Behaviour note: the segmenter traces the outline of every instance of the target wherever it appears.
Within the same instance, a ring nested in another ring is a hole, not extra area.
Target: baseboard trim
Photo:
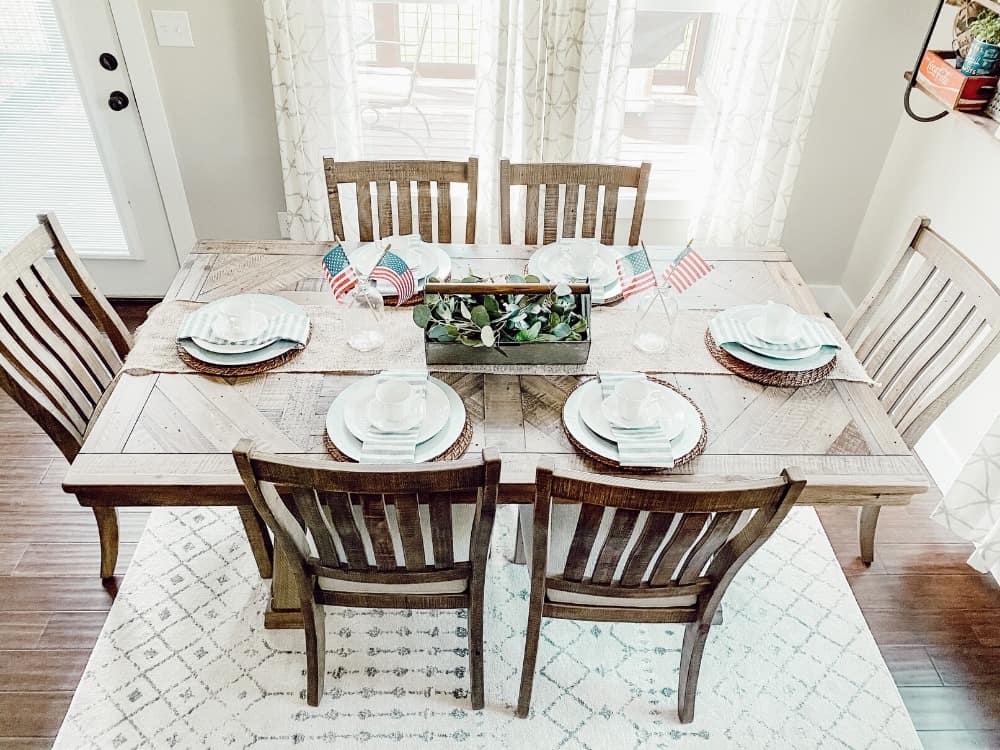
[[[855,310],[854,305],[844,290],[840,285],[810,284],[810,288],[817,300],[822,310],[830,315],[839,327],[843,328]]]

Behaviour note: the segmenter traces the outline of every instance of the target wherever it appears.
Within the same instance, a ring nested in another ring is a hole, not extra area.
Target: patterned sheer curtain
[[[701,93],[713,97],[717,116],[712,146],[710,175],[694,224],[694,235],[718,245],[764,245],[779,244],[795,179],[840,6],[840,0],[730,0],[719,17]]]
[[[308,241],[330,239],[332,232],[322,158],[326,153],[335,153],[340,159],[356,159],[361,157],[361,120],[356,71],[356,48],[354,38],[353,2],[324,2],[317,0],[263,0],[263,4],[272,75],[280,153],[291,239]]]
[[[931,516],[963,539],[974,543],[976,548],[968,562],[970,566],[983,573],[990,573],[1000,581],[1000,417],[994,423],[960,474],[955,483]]]
[[[625,117],[625,95],[635,27],[636,0],[498,0],[482,4],[475,107],[474,150],[480,157],[480,203],[488,208],[480,215],[480,233],[486,232],[485,239],[495,240],[498,234],[499,162],[503,157],[522,162],[559,161],[572,162],[613,161],[618,157]]]

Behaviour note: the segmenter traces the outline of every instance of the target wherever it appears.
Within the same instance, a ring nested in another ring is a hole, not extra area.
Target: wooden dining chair
[[[324,689],[325,663],[325,606],[427,609],[469,609],[468,639],[472,707],[480,710],[484,704],[483,669],[483,605],[485,570],[495,513],[500,469],[499,453],[490,447],[478,459],[417,465],[358,465],[290,458],[255,452],[252,442],[244,438],[232,451],[252,502],[289,555],[305,627],[307,662],[307,703],[317,706]]]
[[[36,226],[0,256],[0,386],[33,418],[70,462],[75,459],[96,416],[101,409],[132,345],[132,336],[77,256],[54,214],[40,214]],[[144,505],[141,497],[122,497],[88,501],[97,521],[101,550],[100,573],[105,580],[113,576],[118,556],[118,525],[116,507]],[[239,509],[262,576],[271,576],[270,543],[266,529],[249,504]],[[82,308],[50,267],[46,256],[50,250],[83,304]]]
[[[800,470],[791,467],[774,480],[705,485],[660,483],[604,477],[552,469],[544,463],[537,468],[534,507],[522,506],[520,524],[531,573],[528,621],[517,716],[528,717],[542,617],[607,622],[686,623],[681,654],[678,713],[682,723],[693,721],[699,670],[709,631],[729,584],[746,561],[771,536],[806,486]]]
[[[324,165],[333,230],[336,237],[346,237],[341,198],[342,185],[353,184],[356,197],[358,234],[361,241],[369,241],[394,234],[412,234],[415,221],[422,241],[449,243],[453,241],[451,187],[453,183],[465,183],[468,187],[464,243],[474,243],[476,228],[478,173],[478,159],[471,156],[467,162],[439,161],[367,161],[339,162],[332,158],[324,158]],[[417,202],[415,213],[412,198],[413,183],[416,183]],[[373,215],[373,197],[377,207],[377,214]],[[396,208],[393,212],[394,194]]]
[[[651,165],[645,161],[638,167],[621,165],[556,163],[513,164],[505,158],[500,165],[500,230],[502,243],[511,245],[511,191],[514,186],[526,186],[524,232],[523,245],[538,245],[539,205],[543,203],[542,224],[542,244],[554,243],[559,237],[572,238],[577,236],[578,223],[581,238],[597,238],[598,203],[601,203],[600,241],[608,246],[614,243],[620,188],[635,189],[635,201],[628,240],[630,246],[639,244]],[[582,210],[580,206],[581,188],[583,193]]]
[[[931,425],[1000,352],[1000,288],[966,256],[931,229],[928,217],[918,217],[908,230],[902,247],[846,326],[845,337],[873,380],[879,399],[908,446],[912,448]],[[874,540],[880,506],[874,505],[860,509],[860,543],[862,560],[869,565],[874,559]]]

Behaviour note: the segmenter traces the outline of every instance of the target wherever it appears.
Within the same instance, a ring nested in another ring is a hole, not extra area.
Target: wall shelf
[[[1000,123],[979,112],[968,112],[956,110],[950,110],[950,114],[975,129],[993,138],[1000,138]],[[924,94],[932,101],[940,106],[941,102],[929,92],[919,79],[912,86]],[[1000,2],[988,1],[981,4],[991,7],[996,7],[1000,13]],[[913,74],[911,70],[904,73],[904,77],[908,82]]]

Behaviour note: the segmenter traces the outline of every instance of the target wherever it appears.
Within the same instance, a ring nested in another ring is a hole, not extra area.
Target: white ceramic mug
[[[798,313],[789,306],[770,301],[765,305],[764,318],[764,331],[769,340],[777,342],[783,342],[793,337],[795,332],[794,326],[798,318]]]
[[[596,242],[578,241],[566,243],[569,269],[574,278],[587,278],[592,275],[599,248]]]
[[[651,389],[648,380],[630,379],[619,382],[616,386],[614,392],[616,398],[618,414],[625,420],[629,422],[637,422],[643,417],[650,401]]]
[[[376,386],[371,407],[371,414],[376,427],[384,429],[403,428],[409,426],[415,417],[420,404],[417,391],[412,385],[404,381],[389,379],[381,382]]]

